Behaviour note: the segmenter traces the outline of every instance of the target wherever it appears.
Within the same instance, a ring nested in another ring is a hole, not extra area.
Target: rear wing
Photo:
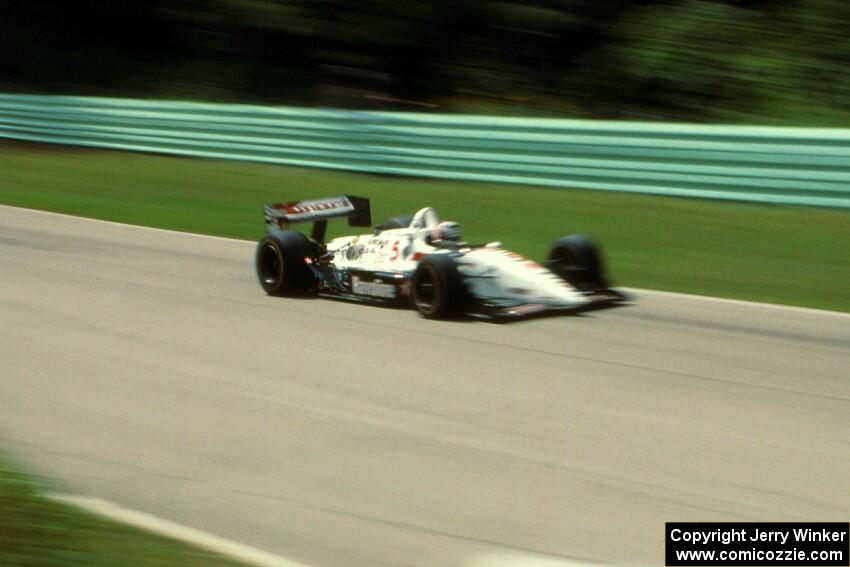
[[[371,227],[370,199],[352,196],[339,196],[330,198],[272,204],[264,205],[264,219],[267,226],[276,226],[282,229],[288,229],[290,224],[305,222],[314,222],[311,237],[316,241],[323,242],[328,218],[347,217],[349,226],[356,227]]]

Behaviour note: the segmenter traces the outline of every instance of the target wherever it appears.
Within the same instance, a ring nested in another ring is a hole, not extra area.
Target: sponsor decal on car
[[[363,281],[357,276],[352,276],[351,281],[351,286],[352,292],[358,294],[384,298],[396,298],[396,289],[394,285],[388,284],[378,281]]]
[[[316,216],[322,216],[322,213],[341,212],[352,212],[354,208],[350,201],[344,197],[330,199],[305,201],[289,203],[278,205],[278,208],[282,209],[290,221],[295,221]]]

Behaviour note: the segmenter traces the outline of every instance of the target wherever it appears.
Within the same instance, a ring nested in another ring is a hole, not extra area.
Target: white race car
[[[264,206],[267,235],[260,240],[256,251],[255,264],[261,286],[269,295],[303,295],[316,294],[390,305],[412,305],[426,318],[443,318],[466,315],[496,319],[517,318],[546,312],[573,311],[622,302],[626,296],[608,287],[599,250],[593,242],[581,235],[563,237],[553,244],[545,266],[503,249],[499,243],[473,244],[462,242],[458,223],[440,221],[434,209],[427,207],[410,216],[396,217],[374,228],[373,233],[341,237],[325,242],[327,219],[346,216],[350,226],[371,227],[369,199],[349,196],[325,199],[273,204]],[[288,228],[298,222],[313,222],[311,236]]]

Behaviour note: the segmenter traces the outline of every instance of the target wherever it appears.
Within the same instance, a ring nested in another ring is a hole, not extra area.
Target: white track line
[[[590,567],[592,566],[599,567],[606,564],[575,561],[549,557],[541,555],[512,553],[507,552],[505,553],[486,553],[473,557],[468,563],[464,563],[462,567]]]
[[[29,208],[10,205],[0,204],[0,209],[12,209],[40,215],[64,217],[94,223],[124,227],[128,227],[140,230],[152,231],[168,233],[179,235],[196,237],[235,242],[250,243],[251,241],[242,239],[182,231],[124,223],[94,218]],[[261,211],[258,207],[258,213]]]
[[[754,307],[766,308],[803,313],[808,313],[814,315],[826,315],[850,318],[850,313],[803,307],[778,304],[764,303],[742,300],[724,298],[658,290],[653,290],[637,288],[617,287],[625,291],[637,293],[642,295],[664,297],[689,299],[702,301]]]
[[[761,307],[805,313],[816,315],[827,315],[850,318],[850,313],[846,313],[819,309],[732,299],[675,292],[624,287],[619,289],[645,295],[659,296],[725,303],[735,305]],[[66,217],[96,223],[126,227],[142,230],[162,232],[186,236],[252,244],[254,242],[248,240],[167,229],[122,223],[118,222],[40,210],[0,204],[0,209],[6,208],[25,211],[34,214]]]
[[[47,497],[55,501],[75,507],[88,513],[209,551],[235,561],[254,567],[311,567],[305,564],[231,540],[146,513],[126,508],[101,499],[68,494],[48,493]],[[599,564],[553,558],[548,556],[528,553],[507,552],[501,553],[490,552],[472,556],[468,562],[462,563],[463,567],[586,567]]]
[[[210,551],[233,560],[257,567],[309,567],[308,565],[246,545],[145,513],[125,508],[110,502],[95,498],[63,494],[47,494],[51,499],[80,509],[98,516],[131,526],[171,539],[180,541],[190,545]]]

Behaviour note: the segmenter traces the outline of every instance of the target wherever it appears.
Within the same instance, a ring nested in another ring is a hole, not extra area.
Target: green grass
[[[615,284],[845,311],[850,311],[850,211],[672,198],[580,190],[561,190],[526,186],[400,178],[226,161],[190,159],[33,145],[0,144],[0,202],[136,224],[250,239],[258,238],[263,232],[261,205],[266,202],[348,194],[371,197],[375,223],[393,215],[411,213],[421,206],[433,205],[443,217],[461,222],[467,241],[500,240],[508,248],[541,260],[551,242],[561,235],[578,232],[590,234],[603,245]],[[331,234],[341,234],[348,230],[343,221],[331,223]]]
[[[239,565],[198,549],[119,524],[103,520],[47,498],[42,493],[43,485],[0,457],[0,565],[7,567],[46,567],[80,565],[92,567],[122,566],[145,567],[235,567]]]

